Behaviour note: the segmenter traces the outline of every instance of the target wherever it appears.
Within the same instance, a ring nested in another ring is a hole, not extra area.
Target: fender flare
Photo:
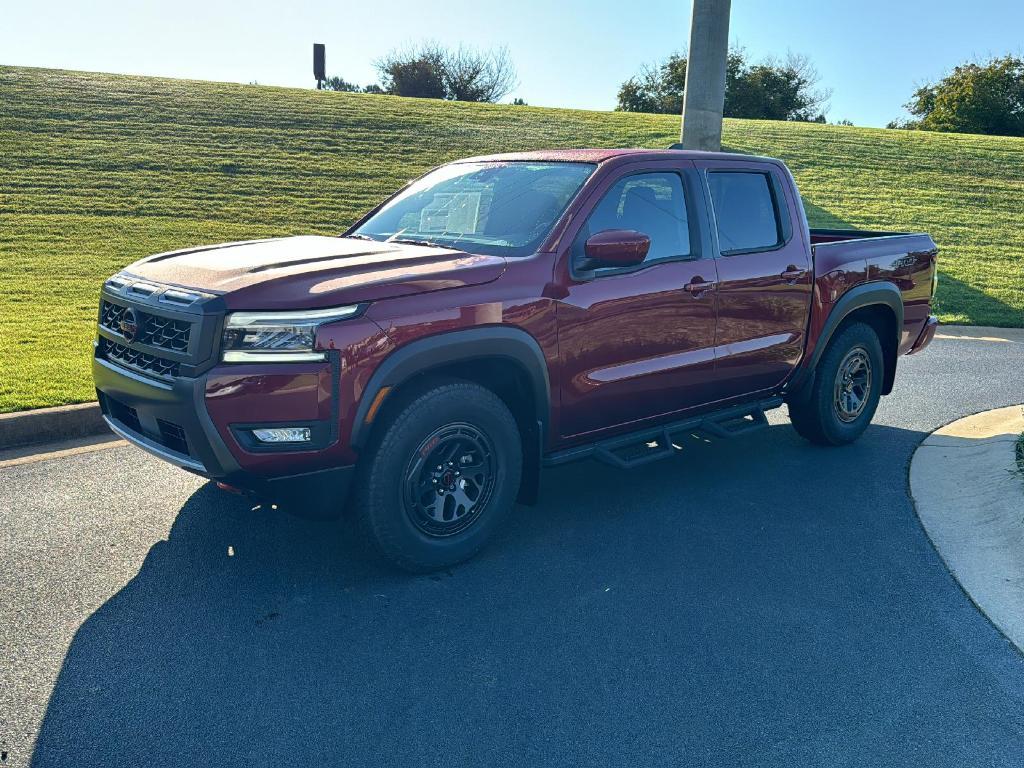
[[[827,317],[810,359],[785,390],[798,397],[801,390],[813,383],[814,375],[821,357],[835,332],[846,318],[853,312],[864,307],[881,305],[890,308],[894,314],[896,336],[893,340],[894,348],[898,348],[904,321],[904,305],[901,292],[893,283],[878,281],[858,285],[845,292],[833,306]],[[886,379],[891,379],[895,371],[888,371]]]
[[[415,376],[450,363],[487,358],[504,358],[512,361],[525,371],[533,392],[536,420],[541,426],[541,435],[545,434],[550,412],[550,387],[547,363],[544,354],[535,338],[521,329],[505,326],[489,326],[441,333],[410,342],[398,348],[382,361],[371,377],[360,399],[352,429],[350,444],[357,449],[361,448],[370,432],[371,425],[365,421],[372,403],[382,388],[398,386]]]

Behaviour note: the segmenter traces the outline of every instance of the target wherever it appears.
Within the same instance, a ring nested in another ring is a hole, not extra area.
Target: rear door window
[[[725,255],[772,249],[784,243],[778,208],[773,187],[766,172],[728,172],[716,171],[708,173],[708,182],[711,194],[721,252]]]

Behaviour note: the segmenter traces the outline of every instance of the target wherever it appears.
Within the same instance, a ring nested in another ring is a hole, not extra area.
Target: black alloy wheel
[[[465,423],[454,423],[439,428],[421,442],[408,462],[405,474],[405,500],[406,512],[417,529],[430,536],[442,537],[458,534],[472,525],[490,500],[495,484],[494,449],[489,438],[478,427]]]
[[[838,418],[845,423],[852,423],[861,415],[869,399],[872,385],[872,372],[870,356],[864,347],[858,346],[850,350],[839,365],[836,373],[833,390],[833,402]]]

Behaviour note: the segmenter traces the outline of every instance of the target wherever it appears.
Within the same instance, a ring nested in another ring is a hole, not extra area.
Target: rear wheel
[[[512,507],[520,481],[522,458],[520,435],[514,418],[505,403],[489,390],[468,382],[450,382],[437,385],[409,400],[382,425],[361,470],[355,505],[356,517],[371,543],[382,555],[406,571],[422,572],[443,568],[471,557],[485,544]]]
[[[825,445],[840,445],[852,442],[862,434],[872,420],[880,399],[884,365],[881,345],[875,330],[867,323],[853,323],[840,332],[830,343],[818,364],[810,392],[789,404],[790,417],[794,427],[801,436],[815,443]]]

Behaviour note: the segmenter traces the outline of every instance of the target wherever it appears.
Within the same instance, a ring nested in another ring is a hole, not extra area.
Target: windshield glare
[[[589,163],[481,162],[452,164],[440,168],[416,181],[350,234],[365,236],[381,241],[430,243],[480,254],[507,256],[529,255],[537,249],[595,166]]]

